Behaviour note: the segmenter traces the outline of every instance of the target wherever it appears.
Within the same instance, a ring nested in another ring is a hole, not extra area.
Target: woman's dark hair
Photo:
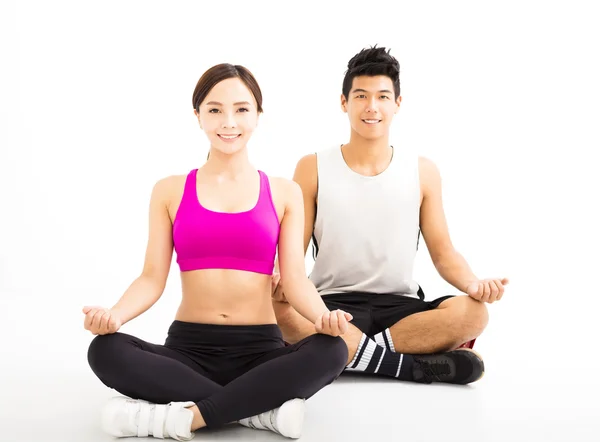
[[[364,49],[350,59],[347,70],[344,77],[342,91],[344,97],[348,98],[352,84],[354,78],[358,76],[373,76],[384,75],[389,77],[392,81],[396,99],[400,94],[400,84],[399,75],[400,67],[399,63],[394,57],[389,54],[390,50],[383,47],[373,47],[368,49]]]
[[[251,72],[246,68],[240,65],[235,65],[225,63],[214,66],[207,70],[200,78],[194,90],[192,100],[194,109],[199,112],[199,107],[213,87],[221,81],[231,78],[240,78],[252,93],[257,103],[257,109],[259,113],[263,113],[262,104],[262,92],[256,80]]]

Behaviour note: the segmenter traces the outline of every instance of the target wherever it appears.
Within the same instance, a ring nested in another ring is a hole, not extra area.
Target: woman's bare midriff
[[[181,272],[182,292],[182,301],[178,309],[175,319],[186,322],[226,325],[250,325],[275,324],[276,320],[271,299],[271,276],[251,272],[223,269],[207,269],[185,272]]]

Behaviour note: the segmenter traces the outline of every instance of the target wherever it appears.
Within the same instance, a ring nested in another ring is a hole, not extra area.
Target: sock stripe
[[[376,349],[381,349],[381,347],[377,345],[374,341],[370,339],[366,339],[366,344],[362,355],[359,362],[355,368],[360,371],[365,371],[369,364],[373,356]]]
[[[379,365],[379,363],[384,352],[384,348],[380,346],[375,344],[375,346],[373,354],[371,357],[369,362],[365,370],[365,372],[370,373],[374,373]]]
[[[371,374],[377,374],[405,380],[412,380],[412,376],[411,369],[413,360],[411,355],[406,355],[394,352],[388,349],[383,345],[376,344],[375,337],[371,338],[363,334],[361,338],[357,352],[351,363],[346,366],[346,370],[351,371],[360,371]],[[389,342],[392,342],[388,333],[381,334],[380,338],[387,337]]]
[[[404,354],[400,354],[400,360],[399,362],[397,371],[395,377],[397,377],[399,376],[402,365],[403,359]]]
[[[368,343],[368,340],[365,334],[363,334],[361,340],[359,344],[359,351],[357,351],[353,360],[349,365],[350,365],[352,369],[355,369],[356,367],[359,363],[363,354]]]
[[[395,350],[391,333],[389,328],[385,330],[385,331],[383,334],[384,339],[386,343],[387,348],[391,351],[395,352]]]
[[[375,370],[375,373],[378,373],[381,366],[381,365],[386,353],[384,349],[381,353],[381,357],[380,357],[379,361]]]

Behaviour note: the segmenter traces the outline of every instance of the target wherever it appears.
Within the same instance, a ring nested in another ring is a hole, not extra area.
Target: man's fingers
[[[272,286],[275,287],[279,286],[280,280],[280,276],[278,273],[274,273],[276,274],[273,274],[271,282],[272,282]]]
[[[491,294],[490,295],[490,302],[493,302],[497,300],[500,292],[500,288],[501,284],[497,281],[496,280],[492,280],[489,282]]]
[[[497,298],[497,300],[500,300],[504,294],[505,288],[502,282],[502,280],[495,280],[497,287],[498,285],[499,292]]]
[[[483,295],[488,301],[490,298],[491,294],[491,290],[490,281],[485,281],[483,284]]]
[[[479,296],[480,294],[480,283],[476,282],[472,282],[474,283],[469,284],[467,288],[467,294],[471,296]]]

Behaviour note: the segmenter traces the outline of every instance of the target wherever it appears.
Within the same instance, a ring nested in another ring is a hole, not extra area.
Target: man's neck
[[[370,165],[378,165],[384,162],[388,162],[391,155],[391,148],[389,144],[389,137],[382,137],[374,140],[370,140],[357,136],[353,133],[348,144],[344,145],[342,150],[347,162],[353,165],[365,166]]]

